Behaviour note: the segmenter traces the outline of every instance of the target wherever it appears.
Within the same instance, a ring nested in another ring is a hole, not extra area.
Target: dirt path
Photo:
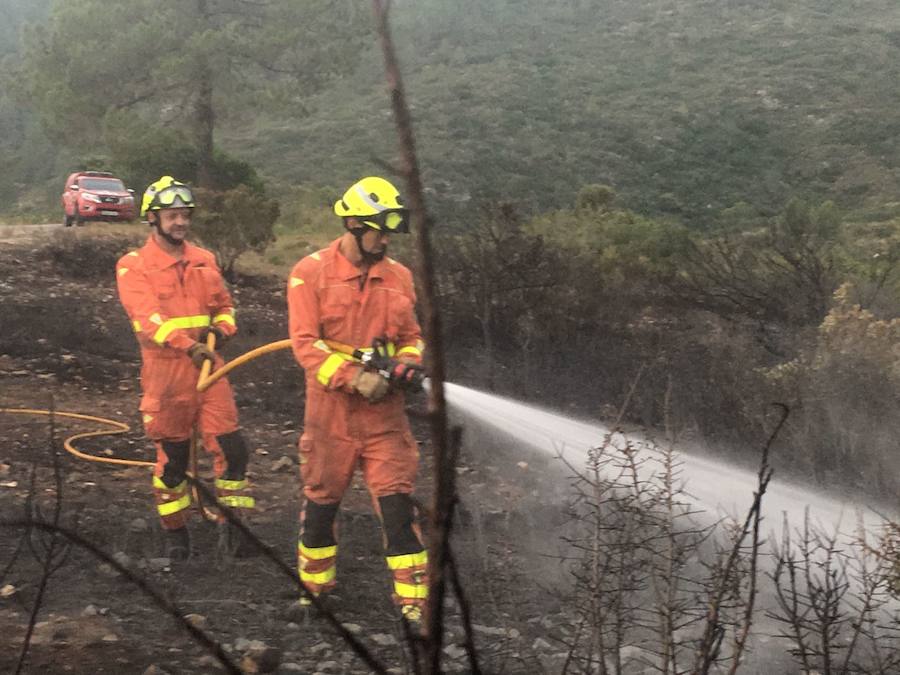
[[[0,244],[23,244],[48,238],[52,232],[62,229],[64,225],[57,223],[50,224],[26,224],[8,225],[0,224]]]

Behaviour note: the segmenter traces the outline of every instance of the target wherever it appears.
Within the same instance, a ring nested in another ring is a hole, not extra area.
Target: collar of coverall
[[[329,248],[333,251],[337,276],[346,281],[358,278],[362,275],[362,270],[351,263],[340,251],[340,247],[341,237],[334,241]],[[386,256],[385,258],[371,265],[368,269],[367,278],[383,278],[383,274],[384,266],[388,264]]]
[[[145,252],[149,254],[150,259],[149,262],[155,263],[158,267],[163,268],[176,265],[180,262],[193,262],[202,259],[202,256],[197,255],[199,248],[187,241],[183,241],[183,255],[181,259],[177,259],[160,247],[151,234],[148,237]]]

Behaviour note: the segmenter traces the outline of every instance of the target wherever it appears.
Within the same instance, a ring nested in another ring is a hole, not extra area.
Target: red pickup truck
[[[134,191],[126,188],[121,180],[109,172],[89,171],[75,172],[68,177],[62,199],[65,226],[80,225],[88,221],[128,222],[135,219],[135,208]]]

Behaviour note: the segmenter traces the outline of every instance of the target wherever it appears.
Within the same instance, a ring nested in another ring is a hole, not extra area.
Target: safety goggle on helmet
[[[145,216],[147,212],[171,208],[195,208],[196,204],[191,189],[186,185],[174,179],[170,176],[164,176],[149,186],[143,196],[141,211],[141,217]]]
[[[342,218],[355,217],[367,226],[385,233],[409,233],[409,211],[404,206],[398,190],[388,181],[379,177],[366,177],[351,186],[334,205],[334,212]]]

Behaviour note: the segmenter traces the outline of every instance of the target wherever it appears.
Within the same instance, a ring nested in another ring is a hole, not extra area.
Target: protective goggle
[[[182,185],[174,185],[165,188],[157,192],[154,196],[147,210],[155,210],[165,208],[176,208],[181,207],[194,208],[195,204],[193,194],[189,187]]]
[[[383,232],[396,233],[409,233],[409,211],[406,209],[396,209],[394,210],[388,210],[372,215],[363,216],[359,217],[361,221],[368,226]]]

